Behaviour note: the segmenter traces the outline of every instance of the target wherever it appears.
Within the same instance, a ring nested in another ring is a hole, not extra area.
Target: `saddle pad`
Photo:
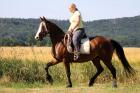
[[[89,38],[85,38],[81,39],[81,44],[80,47],[81,45],[80,50],[80,54],[90,54],[90,42]],[[73,50],[71,45],[69,45],[68,44],[67,49],[69,53],[73,53]]]
[[[89,38],[85,38],[81,40],[81,44],[80,51],[81,54],[89,54],[90,52],[90,43]]]

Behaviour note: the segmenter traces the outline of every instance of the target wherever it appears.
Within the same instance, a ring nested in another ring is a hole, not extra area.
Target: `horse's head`
[[[38,30],[35,36],[35,39],[39,40],[43,40],[44,37],[48,34],[49,34],[49,30],[47,26],[47,21],[45,17],[41,18],[43,17],[40,17],[41,22],[40,23]]]
[[[50,37],[55,39],[56,40],[60,41],[62,38],[63,40],[63,38],[65,34],[62,30],[61,28],[60,28],[55,24],[51,22],[44,17],[40,17],[41,22],[40,23],[38,30],[35,36],[35,39],[39,40],[43,40],[43,39],[48,33],[50,36]]]

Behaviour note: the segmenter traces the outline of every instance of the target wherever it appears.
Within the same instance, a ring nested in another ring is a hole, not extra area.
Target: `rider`
[[[79,58],[80,52],[80,45],[79,47],[80,43],[81,38],[85,35],[85,32],[82,19],[81,14],[74,3],[72,3],[71,5],[70,3],[69,10],[72,14],[71,18],[70,19],[70,25],[68,31],[68,33],[72,33],[73,34],[73,38],[72,38],[75,50],[74,53],[74,60],[77,60]]]

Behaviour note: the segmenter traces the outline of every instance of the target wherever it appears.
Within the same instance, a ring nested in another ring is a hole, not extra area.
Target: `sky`
[[[75,3],[80,11],[82,15],[84,21],[90,21],[104,19],[109,19],[125,17],[131,17],[135,16],[140,15],[140,0],[0,0],[0,18],[38,18],[41,16],[45,16],[46,18],[55,19],[61,19],[59,20],[65,19],[69,19],[71,15],[68,9],[68,7],[71,3]]]

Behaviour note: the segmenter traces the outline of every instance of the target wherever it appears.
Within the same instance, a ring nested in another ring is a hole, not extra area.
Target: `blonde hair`
[[[70,4],[70,8],[77,10],[78,10],[76,6],[76,4],[72,3]]]

